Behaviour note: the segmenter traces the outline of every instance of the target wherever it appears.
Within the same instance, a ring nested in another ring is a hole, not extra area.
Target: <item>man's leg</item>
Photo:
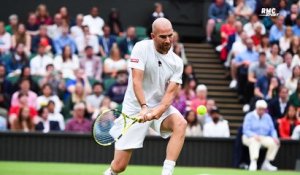
[[[257,169],[257,161],[259,156],[259,152],[261,145],[254,137],[249,138],[245,136],[243,136],[242,139],[243,144],[247,146],[248,146],[249,150],[250,162],[251,160],[250,164],[249,169],[251,171],[256,171]]]
[[[262,166],[262,169],[272,171],[276,171],[277,169],[278,168],[274,166],[269,162],[274,160],[276,156],[280,146],[276,144],[276,143],[273,138],[269,137],[261,137],[261,142],[263,146],[267,148],[267,151],[266,155],[265,160]]]
[[[111,167],[105,171],[104,175],[117,175],[119,173],[123,172],[126,168],[130,160],[132,154],[132,150],[115,150],[114,156],[114,160],[111,163]]]
[[[211,41],[211,36],[213,32],[215,25],[215,21],[213,19],[209,19],[207,23],[206,29],[206,33],[207,41],[211,42],[209,41]]]
[[[187,125],[186,121],[181,115],[177,113],[173,113],[164,120],[161,125],[161,131],[172,131],[172,134],[167,146],[166,153],[166,161],[165,159],[162,175],[172,175],[176,160],[177,160],[182,149],[184,143],[186,127]]]

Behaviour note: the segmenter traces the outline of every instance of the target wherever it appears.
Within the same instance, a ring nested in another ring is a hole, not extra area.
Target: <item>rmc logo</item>
[[[278,16],[279,14],[278,12],[277,14],[276,8],[261,8],[261,12],[260,16]]]

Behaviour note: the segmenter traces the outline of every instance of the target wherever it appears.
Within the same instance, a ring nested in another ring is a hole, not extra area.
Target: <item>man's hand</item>
[[[159,119],[164,112],[163,108],[160,106],[156,106],[158,107],[153,108],[150,112],[146,114],[146,119],[148,120]]]
[[[142,107],[142,108],[139,114],[139,118],[142,120],[139,122],[143,123],[147,121],[150,121],[146,119],[146,115],[149,111],[149,108],[145,105],[143,106]]]

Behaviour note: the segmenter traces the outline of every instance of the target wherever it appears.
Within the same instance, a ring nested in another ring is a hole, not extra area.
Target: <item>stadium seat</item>
[[[135,27],[136,31],[136,37],[139,39],[137,40],[142,40],[147,38],[147,29],[145,27],[137,26]]]

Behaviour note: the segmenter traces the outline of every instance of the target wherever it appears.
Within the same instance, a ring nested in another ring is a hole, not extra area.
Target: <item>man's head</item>
[[[97,95],[98,97],[103,91],[103,84],[102,84],[98,82],[97,82],[93,84],[93,93]]]
[[[265,64],[266,66],[266,56],[265,52],[260,52],[259,55],[259,64],[264,66]]]
[[[99,15],[99,11],[97,7],[95,6],[91,8],[90,12],[91,16],[95,18],[96,17]]]
[[[106,38],[107,37],[111,34],[111,30],[109,26],[110,25],[104,25],[102,29],[103,30],[103,34]]]
[[[284,60],[286,64],[290,67],[292,62],[293,57],[291,53],[290,52],[286,52],[284,55]]]
[[[44,84],[42,87],[42,92],[44,96],[48,97],[52,95],[52,88],[50,84]]]
[[[0,78],[4,78],[6,75],[6,69],[4,64],[0,64]]]
[[[167,54],[171,47],[171,45],[173,37],[173,30],[171,22],[168,19],[164,18],[159,18],[155,20],[152,25],[152,30],[151,37],[153,40],[157,51],[162,54]]]
[[[266,74],[268,78],[269,76],[269,78],[274,76],[275,72],[275,70],[274,66],[270,65],[267,66]]]
[[[29,12],[28,19],[28,24],[35,25],[37,21],[37,17],[35,13],[31,12],[30,14]]]
[[[83,14],[78,14],[76,17],[76,25],[78,26],[82,26],[83,20],[83,16],[84,18]]]
[[[259,100],[257,101],[255,107],[256,105],[256,111],[259,116],[262,117],[265,112],[267,108],[267,103],[263,100]]]
[[[13,14],[9,16],[9,24],[12,26],[16,26],[18,23],[18,16],[15,14]]]
[[[131,26],[127,28],[127,32],[126,33],[127,38],[130,38],[131,40],[135,38],[136,36],[136,32],[135,27]]]
[[[252,14],[250,18],[250,22],[252,23],[256,23],[258,20],[258,16],[256,14]]]
[[[55,111],[55,102],[51,100],[50,100],[47,105],[47,107],[50,113],[54,113]]]
[[[92,58],[93,54],[93,47],[89,46],[87,46],[86,45],[85,50],[86,57],[91,58]]]
[[[157,2],[157,3],[154,4],[155,12],[160,13],[163,11],[163,7],[162,4]]]
[[[208,99],[206,103],[206,107],[209,114],[210,112],[215,105],[216,107],[216,103],[215,100],[211,99]]]
[[[128,75],[127,71],[121,70],[122,71],[118,71],[117,74],[116,79],[118,83],[122,84],[126,84],[128,80]]]
[[[238,34],[239,33],[240,34],[243,30],[243,25],[240,21],[236,21],[235,24],[235,28]]]
[[[74,107],[74,117],[76,118],[83,119],[85,114],[85,104],[81,102],[80,103],[76,103]]]
[[[49,111],[47,107],[43,106],[42,106],[38,112],[39,118],[40,116],[43,120],[47,121],[45,120],[48,120]]]
[[[282,27],[283,26],[285,17],[280,15],[280,17],[279,15],[277,19],[276,22],[277,27]]]
[[[215,0],[216,5],[218,5],[219,6],[224,4],[224,0]]]
[[[6,32],[5,27],[5,23],[2,21],[0,21],[0,33],[1,35],[5,33]]]
[[[206,100],[207,96],[207,87],[203,84],[201,84],[197,86],[196,91],[197,97],[201,100]]]
[[[235,16],[232,14],[230,14],[227,19],[227,23],[232,24],[234,24],[236,20],[235,21]]]
[[[38,54],[40,55],[44,55],[46,52],[45,46],[40,44],[38,47]]]
[[[290,12],[294,14],[297,14],[298,12],[298,5],[296,4],[292,4],[290,8]]]
[[[27,93],[30,89],[30,81],[27,79],[22,79],[20,83],[20,90],[23,92]]]
[[[54,22],[57,26],[61,26],[63,23],[62,17],[60,13],[56,13],[54,17]]]
[[[253,40],[251,38],[247,38],[246,43],[247,49],[249,50],[253,50]]]
[[[39,28],[39,35],[45,37],[47,36],[47,26],[45,25],[41,25]]]
[[[289,91],[286,87],[282,86],[281,86],[279,90],[279,98],[283,101],[285,102],[288,101],[289,95]]]
[[[215,106],[213,106],[210,112],[210,115],[214,123],[217,123],[220,119],[220,114],[218,108]]]

